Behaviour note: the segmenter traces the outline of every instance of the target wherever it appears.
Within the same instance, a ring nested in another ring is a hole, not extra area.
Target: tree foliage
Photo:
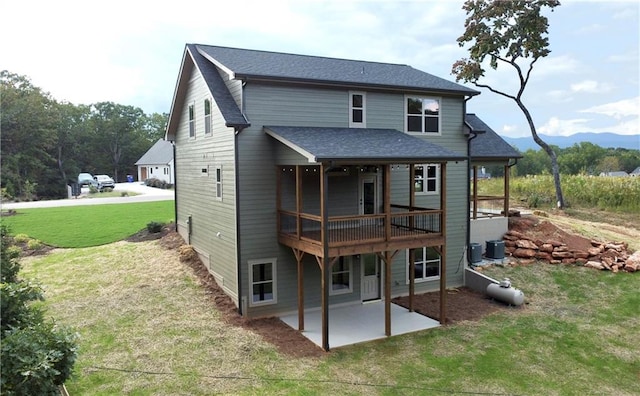
[[[44,309],[32,303],[44,299],[44,294],[41,287],[18,277],[19,268],[18,253],[14,247],[6,225],[0,225],[2,278],[0,285],[0,331],[1,347],[0,386],[3,395],[59,395],[59,387],[70,377],[77,355],[77,334],[67,328],[60,327],[50,320],[46,320]]]
[[[83,172],[110,174],[117,181],[124,180],[127,174],[135,173],[135,162],[159,139],[163,137],[167,114],[146,114],[139,108],[108,102],[104,102],[88,105],[78,105],[56,101],[49,94],[34,86],[27,77],[5,71],[0,72],[0,106],[2,110],[1,124],[2,138],[0,147],[2,160],[1,181],[4,196],[28,200],[42,198],[57,198],[66,196],[66,185],[75,181],[78,173]]]
[[[555,151],[538,136],[532,115],[524,103],[522,97],[530,78],[535,63],[550,53],[548,36],[548,19],[541,13],[544,7],[552,10],[561,4],[556,0],[517,0],[511,1],[467,0],[463,7],[467,14],[464,33],[457,40],[460,46],[469,45],[469,58],[460,59],[453,64],[452,71],[458,81],[468,82],[514,101],[520,109],[528,122],[533,139],[550,157],[558,207],[564,207],[558,162]],[[520,85],[514,94],[479,81],[485,76],[487,60],[490,68],[495,70],[500,65],[509,66],[514,72]]]

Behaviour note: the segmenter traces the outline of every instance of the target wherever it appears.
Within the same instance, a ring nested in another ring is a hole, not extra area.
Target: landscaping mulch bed
[[[258,319],[246,319],[240,316],[234,303],[222,290],[208,271],[195,254],[191,255],[185,254],[186,259],[180,259],[191,268],[221,314],[224,321],[232,325],[248,329],[260,335],[268,342],[276,346],[281,353],[291,356],[300,357],[317,357],[327,354],[322,349],[306,338],[298,331],[290,327],[279,319],[274,317]],[[508,307],[492,300],[467,288],[447,290],[447,324],[468,320],[478,320],[486,315]],[[439,292],[434,292],[416,295],[414,301],[414,310],[437,320],[439,316]],[[160,240],[160,244],[167,249],[178,249],[184,245],[184,241],[176,231],[174,226],[168,225]],[[392,301],[402,306],[407,306],[409,297],[400,297]],[[147,240],[143,230],[136,238],[140,240]]]

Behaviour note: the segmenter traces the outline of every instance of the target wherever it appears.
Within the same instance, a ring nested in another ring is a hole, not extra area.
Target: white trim
[[[254,306],[271,305],[277,303],[277,258],[266,258],[264,259],[248,260],[249,296],[249,306]],[[270,281],[263,281],[260,283],[272,283],[272,289],[271,298],[260,301],[254,301],[253,288],[254,284],[253,277],[253,266],[262,264],[271,264],[272,272]]]
[[[404,95],[404,103],[403,107],[404,111],[404,129],[406,133],[414,135],[442,136],[442,98],[435,96],[409,95]],[[421,115],[420,115],[422,127],[422,131],[408,131],[408,98],[420,99],[423,106]],[[424,105],[423,101],[426,100],[433,100],[438,102],[438,132],[425,132],[424,117]]]
[[[222,165],[216,165],[214,169],[215,173],[214,175],[215,179],[214,181],[215,185],[214,192],[214,198],[219,201],[223,201],[223,174]]]
[[[212,104],[213,102],[211,98],[208,97],[203,100],[203,109],[204,131],[204,136],[212,136],[213,134],[212,117]],[[206,103],[209,102],[209,113],[207,116],[206,109]],[[207,127],[209,131],[207,133]]]
[[[366,92],[362,91],[349,91],[349,98],[348,96],[349,103],[349,128],[366,128],[366,120],[367,116],[366,109]],[[353,95],[362,95],[362,108],[353,107]],[[354,122],[353,117],[353,111],[359,108],[362,112],[362,122]]]
[[[196,137],[196,118],[195,101],[193,101],[188,104],[188,118],[187,116],[188,124],[188,135],[189,139],[195,139]],[[193,114],[190,113],[193,111]],[[190,117],[193,116],[193,118]]]
[[[423,176],[421,177],[416,174],[414,182],[417,183],[422,180],[423,191],[417,191],[417,184],[415,187],[415,195],[438,195],[440,192],[440,164],[431,164],[417,164],[415,167],[422,166],[423,170]],[[435,180],[435,190],[431,191],[426,189],[429,180]],[[429,167],[435,167],[435,177],[431,177],[431,178],[427,176]]]
[[[331,268],[331,274],[329,294],[332,295],[338,295],[352,293],[353,291],[353,261],[352,256],[341,256],[339,260],[344,260],[343,263],[346,264],[347,268],[345,271],[340,271],[343,273],[348,273],[349,277],[349,283],[348,288],[338,289],[337,290],[333,288],[334,284],[333,285],[333,280],[334,270],[336,267],[337,261]]]
[[[426,282],[430,281],[439,280],[442,268],[442,260],[440,255],[438,255],[438,259],[426,259],[426,252],[422,252],[425,256],[424,264],[438,262],[438,275],[434,276],[416,278],[414,282],[418,283]],[[407,286],[409,283],[409,271],[410,249],[405,250],[406,254],[405,259],[406,263],[405,268],[405,279]],[[423,247],[421,248],[416,248],[425,250],[430,248],[433,249],[433,247]],[[416,250],[415,248],[410,250]],[[413,264],[419,264],[418,262]]]

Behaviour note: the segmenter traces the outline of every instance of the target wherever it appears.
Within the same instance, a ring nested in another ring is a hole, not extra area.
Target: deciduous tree
[[[458,81],[468,82],[514,101],[523,113],[528,123],[533,139],[547,154],[551,160],[551,169],[554,179],[558,208],[564,208],[564,200],[560,180],[560,173],[556,154],[552,148],[538,136],[532,114],[523,101],[522,97],[536,62],[550,53],[548,36],[548,18],[541,14],[544,7],[552,10],[561,4],[556,0],[519,0],[507,1],[467,0],[462,8],[466,11],[465,32],[457,40],[460,46],[470,44],[469,57],[458,60],[453,64],[452,71]],[[515,73],[520,86],[514,94],[480,81],[485,75],[487,59],[489,67],[495,70],[500,65],[510,66]]]

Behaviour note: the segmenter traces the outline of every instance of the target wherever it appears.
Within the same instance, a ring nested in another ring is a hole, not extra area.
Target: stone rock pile
[[[503,237],[505,245],[505,252],[522,264],[529,264],[537,260],[547,262],[551,264],[575,264],[602,270],[634,272],[640,271],[640,250],[632,255],[628,250],[628,244],[624,242],[609,242],[603,243],[596,241],[591,241],[591,247],[587,248],[577,249],[561,241],[551,239],[545,240],[532,238],[521,232],[514,230],[509,230]]]

